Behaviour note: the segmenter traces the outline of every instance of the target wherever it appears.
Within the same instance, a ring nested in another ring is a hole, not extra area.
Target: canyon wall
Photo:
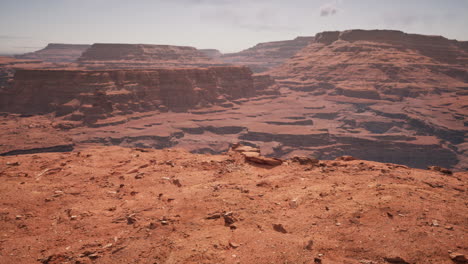
[[[9,102],[4,108],[5,111],[33,114],[55,112],[58,116],[69,115],[70,119],[77,120],[86,119],[93,120],[117,114],[127,114],[135,111],[168,110],[182,111],[199,106],[204,106],[255,95],[254,79],[250,70],[246,67],[212,67],[210,68],[133,70],[82,71],[78,70],[20,70],[16,72],[14,84],[10,91],[11,95]]]

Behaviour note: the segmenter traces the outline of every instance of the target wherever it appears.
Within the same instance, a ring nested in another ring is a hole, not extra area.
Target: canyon
[[[99,43],[86,46],[50,44],[43,50],[21,56],[0,58],[0,262],[5,263],[286,263],[347,263],[352,264],[467,263],[467,216],[468,142],[468,42],[388,30],[349,30],[319,33],[312,37],[263,43],[237,53],[223,54],[217,50],[168,45]]]
[[[44,128],[66,135],[75,145],[98,144],[157,148],[180,147],[193,152],[218,154],[226,151],[231,143],[237,142],[260,147],[268,157],[286,158],[301,154],[328,160],[341,155],[350,155],[369,160],[398,163],[419,168],[435,165],[461,170],[468,169],[468,146],[466,142],[468,98],[466,43],[438,37],[408,34],[396,31],[372,31],[353,30],[342,32],[321,32],[314,37],[257,45],[260,54],[269,54],[264,50],[290,50],[294,47],[307,46],[288,59],[283,55],[283,64],[262,73],[253,73],[244,66],[218,66],[215,59],[210,59],[194,48],[156,45],[120,45],[94,44],[69,68],[41,69],[17,69],[15,80],[8,88],[3,89],[4,101],[0,107],[4,114],[2,121],[6,131],[0,153],[8,153],[16,149],[20,151],[66,145],[71,142],[48,145],[41,140],[30,140],[23,146],[10,144],[17,135],[6,132],[20,130],[21,124],[16,121],[19,115],[33,123],[38,123],[41,128],[25,128],[22,132],[33,138],[42,138]],[[91,60],[93,65],[100,69],[87,69],[82,66]],[[269,56],[250,57],[262,64]],[[167,66],[152,69],[145,66],[158,64]],[[207,52],[222,58],[214,49]],[[103,63],[104,67],[97,67],[96,61]],[[277,65],[281,56],[274,57]],[[45,114],[40,119],[36,114]],[[126,65],[131,69],[120,69]]]

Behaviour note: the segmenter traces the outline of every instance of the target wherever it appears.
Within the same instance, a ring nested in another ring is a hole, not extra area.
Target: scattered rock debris
[[[235,263],[361,263],[366,264],[389,263],[466,263],[465,249],[458,238],[464,235],[463,217],[466,206],[464,193],[454,188],[462,189],[467,176],[465,172],[454,172],[454,177],[443,177],[440,172],[400,167],[362,160],[357,162],[325,161],[303,166],[290,160],[286,166],[253,166],[245,163],[244,156],[237,152],[226,155],[195,155],[181,151],[154,150],[143,152],[117,147],[94,147],[78,156],[74,153],[54,153],[0,157],[0,164],[18,161],[21,166],[5,166],[0,175],[0,199],[4,202],[0,210],[1,255],[0,263],[29,263],[40,262],[49,264],[64,263],[135,263],[148,260],[152,263],[165,263],[170,255],[174,263],[204,262],[209,263],[223,263],[235,253]],[[374,253],[391,246],[393,256],[385,260]],[[435,250],[437,243],[464,254]],[[434,188],[424,182],[440,182],[444,184],[444,188]],[[67,164],[60,170],[54,168],[63,161]],[[19,172],[33,176],[17,178]],[[232,170],[222,170],[229,166],[237,167]],[[389,170],[382,177],[382,170]],[[136,179],[140,172],[144,177]],[[42,172],[40,179],[34,177]],[[23,245],[27,241],[30,248]],[[157,159],[157,164],[150,162]]]

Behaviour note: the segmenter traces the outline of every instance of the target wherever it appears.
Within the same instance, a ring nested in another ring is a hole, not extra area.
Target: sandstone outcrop
[[[46,62],[62,63],[67,62],[73,62],[80,57],[83,52],[88,49],[92,45],[70,44],[64,44],[50,43],[43,49],[37,51],[15,56],[16,58],[21,59],[29,59],[38,60]]]
[[[80,65],[88,69],[120,69],[143,68],[192,67],[204,67],[220,65],[225,65],[206,56],[205,53],[192,47],[164,45],[136,44],[120,44],[98,43],[93,45],[82,54],[78,61]]]
[[[231,53],[225,54],[220,58],[223,62],[228,63],[244,65],[248,66],[256,73],[264,72],[272,68],[280,65],[314,40],[314,37],[298,37],[293,40],[280,41],[260,43],[253,47],[236,53]]]
[[[278,166],[282,164],[283,162],[281,159],[273,158],[266,157],[261,155],[260,150],[259,148],[256,148],[248,146],[244,146],[240,144],[236,143],[238,144],[233,144],[230,149],[231,153],[232,152],[240,153],[245,159],[245,160],[253,163],[256,164],[272,166]]]

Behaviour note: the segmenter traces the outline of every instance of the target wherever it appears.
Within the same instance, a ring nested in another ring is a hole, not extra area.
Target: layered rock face
[[[459,159],[458,168],[467,168],[468,154],[466,146],[468,94],[468,54],[466,48],[466,43],[437,36],[426,36],[386,30],[351,30],[342,32],[325,32],[317,34],[314,42],[302,50],[283,65],[269,72],[283,87],[296,91],[303,92],[309,96],[327,104],[344,106],[328,118],[337,124],[339,128],[333,134],[348,137],[340,149],[365,158],[373,159],[390,161],[395,158],[403,163],[404,152],[391,154],[392,150],[403,148],[412,149],[412,147],[395,147],[403,142],[414,142],[414,146],[438,141],[443,151],[435,154],[424,147],[404,159],[410,160],[415,156],[421,157],[431,152],[426,161],[437,155],[440,162]],[[381,142],[392,143],[393,147],[388,146],[386,151],[380,152],[376,150],[383,148],[365,140],[370,134]],[[333,149],[328,147],[321,150],[322,155]],[[421,166],[424,161],[419,164],[411,163],[415,166]]]
[[[192,47],[161,45],[137,44],[104,44],[98,43],[91,46],[78,60],[81,65],[89,69],[135,68],[149,68],[172,67],[204,67],[208,66],[221,65],[207,56],[202,52]]]
[[[296,39],[292,40],[270,42],[260,43],[253,47],[237,53],[224,54],[221,58],[223,62],[236,64],[247,65],[255,72],[263,72],[280,65],[289,58],[295,55],[299,51],[313,41],[315,37],[297,37]]]
[[[132,147],[165,148],[175,146],[199,153],[222,153],[228,149],[229,143],[238,142],[251,146],[261,146],[263,154],[270,157],[284,158],[299,154],[330,160],[341,155],[351,155],[359,158],[384,162],[400,163],[421,168],[434,165],[460,170],[468,170],[467,115],[466,42],[453,41],[440,37],[413,35],[395,31],[354,31],[317,33],[316,40],[289,60],[286,64],[271,71],[273,78],[265,74],[238,73],[249,70],[232,70],[228,67],[214,69],[163,69],[72,71],[26,71],[18,74],[15,86],[8,90],[14,99],[7,99],[9,108],[21,113],[39,113],[54,112],[60,117],[50,118],[54,128],[64,128],[65,133],[78,145],[91,143]],[[33,142],[37,141],[32,128],[24,131]],[[120,67],[132,67],[127,56]],[[112,68],[112,61],[101,60],[106,67]],[[9,122],[7,116],[3,122],[14,127],[17,122]],[[281,84],[280,96],[276,88],[275,80]],[[13,135],[3,140],[11,142],[15,139]],[[248,92],[252,86],[255,93]]]
[[[317,34],[314,42],[305,48],[284,64],[271,72],[279,80],[292,89],[307,91],[316,91],[321,90],[328,93],[332,92],[350,97],[374,99],[401,100],[402,97],[414,97],[430,93],[451,92],[465,92],[468,87],[468,54],[465,47],[465,43],[447,39],[439,36],[428,36],[404,33],[399,31],[379,30],[352,30],[341,32],[325,32]]]
[[[245,67],[210,67],[212,68],[133,70],[81,71],[73,70],[20,70],[16,72],[12,95],[5,109],[12,112],[29,113],[27,114],[56,112],[58,116],[70,115],[69,119],[78,120],[85,119],[92,120],[117,114],[126,114],[136,111],[167,110],[184,110],[198,106],[202,106],[255,95],[254,83],[251,71]]]
[[[83,52],[88,49],[92,45],[70,44],[58,44],[52,43],[47,45],[44,49],[37,51],[21,55],[17,55],[16,58],[23,59],[30,59],[39,60],[47,62],[61,62],[59,63],[68,62],[73,62],[80,57]]]

